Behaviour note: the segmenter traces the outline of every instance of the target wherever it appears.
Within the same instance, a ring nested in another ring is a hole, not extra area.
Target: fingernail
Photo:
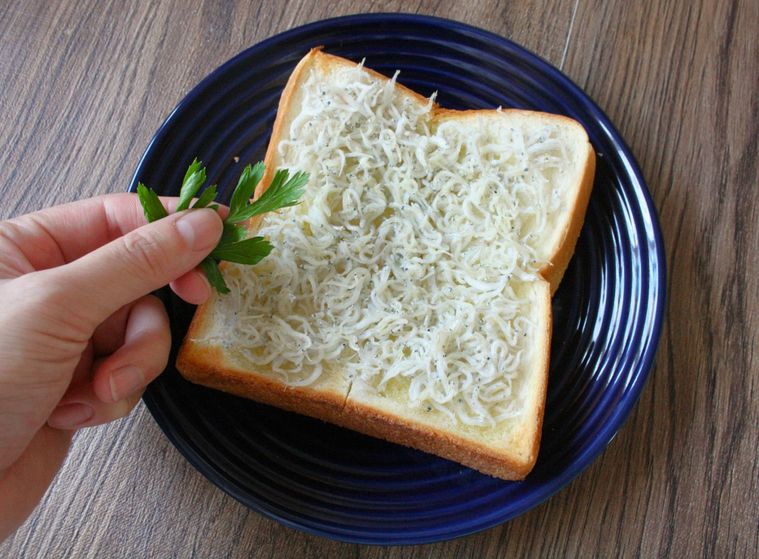
[[[47,422],[51,427],[62,430],[73,430],[87,422],[94,416],[94,410],[91,406],[81,403],[73,403],[58,406],[49,417]]]
[[[217,243],[221,228],[220,225],[220,219],[214,210],[207,209],[200,209],[184,212],[175,224],[178,232],[192,249],[198,251],[212,249]]]
[[[144,386],[145,382],[145,378],[142,370],[134,366],[128,365],[114,371],[110,375],[110,385],[113,401],[117,402],[131,395]]]

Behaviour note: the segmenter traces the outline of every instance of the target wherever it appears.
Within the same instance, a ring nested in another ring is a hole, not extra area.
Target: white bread
[[[516,110],[447,111],[390,79],[354,63],[314,49],[299,62],[283,92],[266,159],[267,171],[257,195],[269,184],[274,168],[308,171],[311,177],[301,205],[264,217],[260,232],[274,243],[274,252],[256,267],[223,266],[231,294],[214,297],[198,309],[180,351],[176,365],[186,379],[443,456],[502,479],[522,479],[532,469],[538,453],[548,372],[551,324],[551,298],[574,251],[592,186],[595,157],[582,126],[563,116]]]

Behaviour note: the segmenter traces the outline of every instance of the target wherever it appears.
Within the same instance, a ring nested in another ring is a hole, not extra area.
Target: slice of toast
[[[573,253],[592,187],[595,157],[583,127],[563,116],[516,110],[449,111],[370,69],[316,49],[307,54],[296,67],[282,95],[266,159],[266,174],[256,195],[261,195],[277,167],[310,172],[310,179],[301,205],[268,215],[256,226],[276,247],[271,255],[253,268],[228,264],[223,269],[231,294],[214,296],[197,310],[176,362],[179,370],[190,381],[342,425],[361,432],[437,454],[503,479],[522,479],[532,469],[538,453],[548,372],[551,325],[551,298]]]

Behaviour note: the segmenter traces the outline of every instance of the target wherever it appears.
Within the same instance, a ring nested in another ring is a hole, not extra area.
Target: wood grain
[[[32,518],[0,547],[0,557],[413,557],[753,557],[759,548],[759,227],[759,40],[759,4],[755,0],[647,2],[585,0],[563,3],[535,0],[527,2],[459,1],[294,2],[62,1],[0,3],[0,218],[91,195],[124,189],[151,135],[179,99],[208,72],[250,44],[298,24],[361,10],[418,12],[461,20],[512,38],[558,66],[590,94],[616,123],[638,158],[662,219],[669,273],[667,318],[656,366],[633,415],[607,450],[586,472],[548,502],[505,525],[466,538],[428,546],[379,548],[338,543],[294,531],[249,511],[211,485],[172,448],[143,407],[119,423],[81,432],[61,473]]]

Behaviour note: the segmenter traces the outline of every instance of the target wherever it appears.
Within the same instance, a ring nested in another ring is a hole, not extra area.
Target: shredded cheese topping
[[[488,119],[488,125],[463,126],[461,121],[432,121],[432,100],[422,107],[392,81],[381,82],[359,67],[338,69],[327,81],[312,72],[302,90],[302,108],[278,146],[283,167],[307,171],[311,176],[302,204],[268,216],[259,233],[270,239],[276,250],[252,271],[229,265],[225,276],[233,292],[217,302],[215,342],[234,347],[255,370],[271,374],[292,386],[309,386],[322,376],[342,372],[349,380],[362,378],[380,394],[401,385],[412,405],[439,412],[464,425],[490,426],[521,413],[520,371],[530,357],[530,342],[535,326],[530,320],[529,286],[545,262],[538,252],[563,201],[553,184],[570,157],[552,126],[526,131]]]

